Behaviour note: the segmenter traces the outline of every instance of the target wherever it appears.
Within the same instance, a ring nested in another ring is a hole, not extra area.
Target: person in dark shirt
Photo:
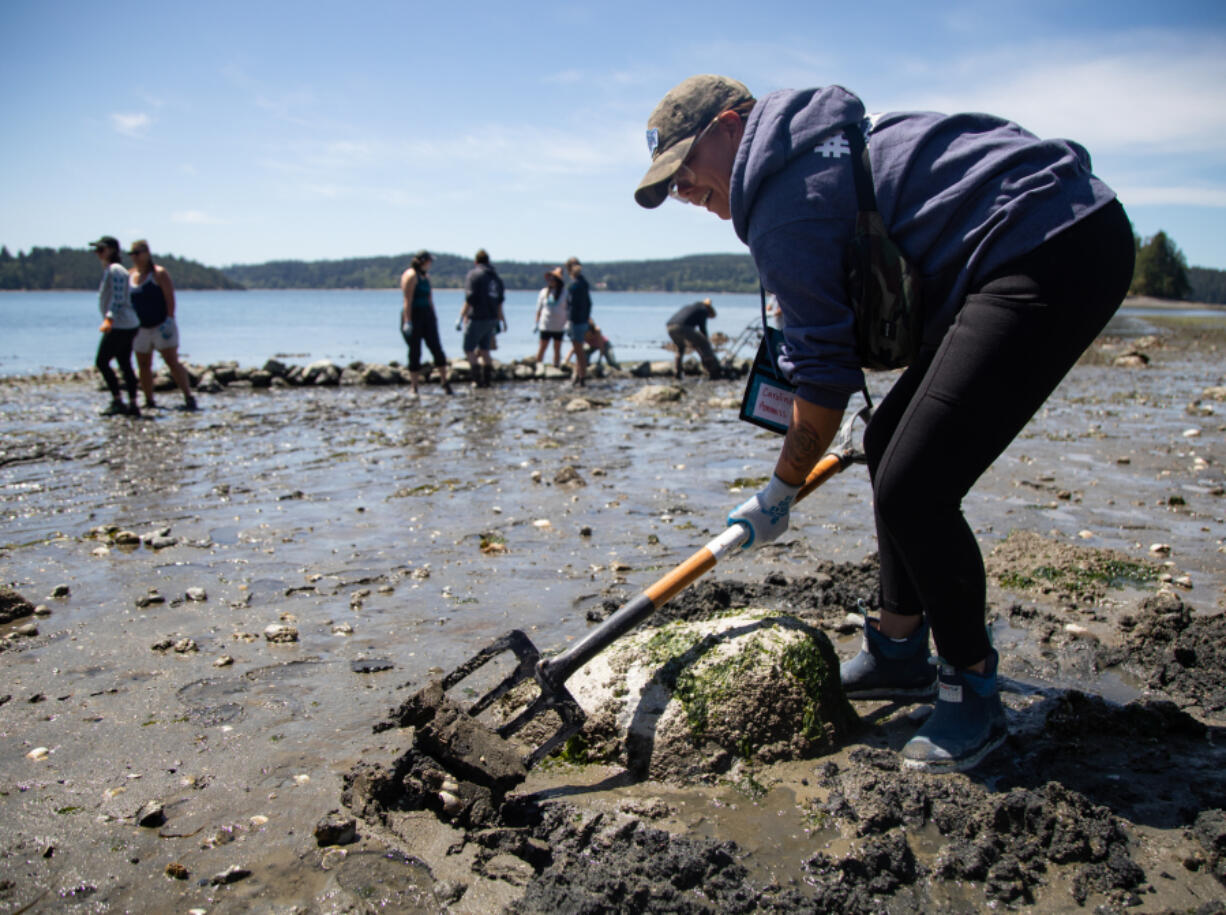
[[[711,302],[710,297],[683,307],[670,317],[667,323],[667,330],[672,342],[677,346],[677,355],[675,361],[675,374],[679,380],[683,375],[683,361],[687,345],[697,352],[707,373],[712,380],[718,380],[721,375],[720,365],[711,345],[707,328],[707,320],[716,316],[716,311]]]
[[[492,384],[493,366],[490,351],[493,347],[493,339],[500,327],[507,329],[503,306],[505,291],[502,281],[490,263],[488,252],[480,248],[475,255],[475,265],[469,272],[465,281],[465,302],[461,314],[461,323],[468,322],[464,335],[463,347],[473,373],[474,383],[476,387],[488,387]]]
[[[403,301],[400,319],[401,333],[408,347],[408,361],[412,393],[417,396],[422,377],[421,350],[423,341],[433,357],[435,366],[439,373],[441,386],[448,395],[453,393],[448,376],[448,362],[440,341],[437,318],[428,273],[433,261],[432,255],[426,250],[422,250],[412,258],[410,267],[403,272],[400,282]]]
[[[144,393],[146,410],[158,407],[154,399],[153,350],[157,350],[184,397],[184,411],[196,411],[198,407],[190,386],[190,376],[178,358],[179,336],[176,320],[176,303],[174,285],[169,273],[161,264],[155,264],[147,240],[141,239],[132,243],[128,253],[134,265],[130,273],[131,299],[141,324],[133,343],[133,350],[136,356],[140,385]]]
[[[571,257],[566,264],[566,270],[571,279],[566,291],[567,315],[570,328],[570,338],[573,344],[576,366],[573,384],[580,387],[585,385],[587,366],[587,357],[585,341],[591,320],[591,311],[592,305],[588,283],[582,272],[582,265],[577,257]]]
[[[880,560],[879,617],[866,619],[861,652],[840,667],[843,689],[850,699],[935,700],[934,711],[901,750],[903,766],[938,771],[969,769],[1006,741],[1008,730],[998,677],[999,655],[985,626],[986,584],[981,549],[961,507],[968,490],[1023,428],[1115,313],[1132,280],[1136,246],[1129,221],[1113,190],[1093,174],[1088,151],[1071,140],[1040,138],[1005,119],[990,115],[903,111],[870,115],[859,97],[836,85],[772,92],[759,100],[737,80],[709,74],[690,77],[666,94],[646,123],[652,163],[634,194],[639,205],[653,209],[671,196],[727,220],[750,249],[763,286],[777,294],[785,320],[778,366],[796,388],[788,430],[768,486],[731,512],[727,521],[745,528],[745,547],[756,547],[784,533],[795,496],[835,436],[850,398],[866,384],[845,258],[874,208],[882,231],[924,278],[921,343],[874,412],[864,434]],[[930,657],[929,632],[940,656]]]

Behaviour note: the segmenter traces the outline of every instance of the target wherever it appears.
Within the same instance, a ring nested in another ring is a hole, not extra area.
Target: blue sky
[[[483,245],[496,260],[632,259],[744,250],[729,226],[703,211],[671,203],[649,212],[633,203],[632,192],[647,164],[644,121],[664,91],[693,73],[718,72],[741,79],[759,96],[773,89],[839,83],[860,94],[870,110],[986,111],[1008,117],[1040,135],[1073,137],[1090,150],[1097,173],[1117,190],[1143,236],[1164,228],[1193,264],[1226,269],[1226,2],[1033,0],[981,2],[636,2],[332,2],[102,3],[7,0],[0,4],[0,74],[4,88],[4,138],[0,148],[0,241],[14,252],[34,246],[79,246],[105,232],[214,265],[400,253],[420,248],[466,255]]]

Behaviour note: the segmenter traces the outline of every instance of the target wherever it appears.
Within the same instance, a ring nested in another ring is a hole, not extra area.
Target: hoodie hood
[[[768,94],[756,104],[746,123],[745,131],[734,162],[731,187],[731,209],[734,228],[741,240],[748,242],[749,211],[761,185],[799,156],[810,153],[823,137],[840,132],[846,126],[860,122],[865,116],[864,105],[858,97],[841,86],[828,86],[820,88],[801,90],[783,90]]]

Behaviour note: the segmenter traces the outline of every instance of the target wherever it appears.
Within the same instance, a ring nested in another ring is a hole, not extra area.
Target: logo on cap
[[[649,152],[654,157],[659,144],[659,132],[658,128],[649,128],[646,132],[646,136]]]

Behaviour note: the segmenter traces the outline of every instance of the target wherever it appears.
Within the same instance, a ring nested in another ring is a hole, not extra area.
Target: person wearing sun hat
[[[804,480],[834,438],[849,400],[865,383],[844,257],[865,216],[878,218],[882,230],[923,279],[919,342],[868,424],[865,436],[880,559],[879,617],[866,619],[861,651],[840,668],[849,699],[936,700],[933,712],[901,751],[905,766],[940,771],[972,768],[1004,742],[1008,731],[997,674],[999,659],[985,628],[986,587],[982,555],[960,504],[972,485],[1018,434],[1118,308],[1131,281],[1135,251],[1131,226],[1113,191],[1093,174],[1086,149],[1069,140],[1043,140],[1006,120],[991,115],[896,112],[868,116],[859,97],[839,86],[777,91],[755,100],[739,81],[701,74],[670,89],[647,120],[650,166],[634,193],[638,204],[654,209],[671,196],[727,219],[752,253],[763,287],[776,294],[782,310],[784,340],[777,366],[796,388],[791,419],[769,484],[729,514],[728,523],[745,527],[747,548],[775,539],[787,529],[789,510]],[[870,264],[874,280],[885,275],[883,258]],[[941,657],[930,658],[929,630]]]
[[[567,314],[566,303],[562,295],[565,284],[562,268],[556,267],[543,274],[547,285],[540,290],[534,322],[540,338],[536,360],[538,364],[543,362],[549,342],[553,343],[553,366],[560,367],[561,361],[561,349],[567,323]]]

